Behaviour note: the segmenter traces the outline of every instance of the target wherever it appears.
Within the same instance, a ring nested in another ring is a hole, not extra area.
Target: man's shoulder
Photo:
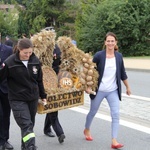
[[[12,51],[12,47],[4,44],[2,44],[1,47],[3,50]]]
[[[7,45],[12,47],[13,45],[13,41],[11,40],[6,40],[5,43],[5,45]]]

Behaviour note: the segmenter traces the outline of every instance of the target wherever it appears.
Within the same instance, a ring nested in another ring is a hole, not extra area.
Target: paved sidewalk
[[[133,119],[142,119],[139,122],[139,124],[141,124],[146,121],[146,123],[148,126],[149,128],[150,116],[150,109],[149,111],[150,105],[150,97],[146,98],[142,97],[141,98],[137,97],[122,95],[123,97],[123,99],[120,105],[120,110],[121,114],[124,114]],[[143,58],[145,59],[139,58],[124,58],[124,64],[126,69],[128,70],[143,71],[150,72],[150,58]]]
[[[143,71],[150,71],[150,57],[149,59],[147,58],[148,59],[144,58],[145,59],[139,58],[124,58],[124,64],[126,69],[140,70]]]

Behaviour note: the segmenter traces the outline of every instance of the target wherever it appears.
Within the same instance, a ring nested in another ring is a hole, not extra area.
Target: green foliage
[[[15,28],[15,30],[13,29],[11,30],[16,32],[12,34],[14,34],[14,35],[18,34],[18,38],[22,36],[22,34],[27,34],[25,35],[29,36],[29,34],[33,34],[38,32],[42,29],[49,26],[54,26],[55,29],[57,33],[57,35],[66,35],[71,36],[73,39],[74,37],[75,30],[74,25],[76,15],[76,11],[78,7],[77,3],[78,3],[79,0],[30,0],[9,0],[11,1],[4,0],[3,3],[8,4],[15,4],[15,7],[18,9],[19,13],[19,20],[17,17],[17,25],[13,24],[13,26],[10,26],[10,19],[7,25],[7,21],[6,23],[3,16],[3,18],[4,22],[0,25],[4,27],[0,30],[2,31],[3,29],[3,33],[6,34],[5,31],[10,32],[10,28]],[[20,4],[24,6],[23,10],[17,5]]]
[[[119,35],[120,45],[120,47],[125,56],[131,56],[150,55],[150,50],[148,40],[150,37],[149,38],[150,28],[150,24],[147,22],[150,22],[150,4],[148,1],[150,0],[142,0],[144,1],[136,0],[129,0],[126,4],[122,6],[119,13],[116,14],[121,17],[122,17],[121,23],[119,25],[119,29],[120,33],[116,33]]]
[[[0,28],[0,32],[2,35],[3,36],[9,35],[10,36],[14,38],[18,37],[17,36],[18,22],[18,17],[17,13],[18,13],[16,9],[14,9],[10,10],[12,9],[8,10],[8,12],[4,11],[0,11],[0,21],[1,19]]]
[[[26,36],[29,31],[29,29],[28,24],[24,18],[24,14],[25,16],[24,11],[23,11],[19,13],[18,26],[18,37],[22,37],[22,34],[26,34]]]
[[[76,5],[73,5],[65,0],[33,0],[33,3],[27,4],[30,2],[26,1],[24,6],[28,6],[23,13],[21,9],[20,13],[22,14],[20,18],[20,22],[21,23],[24,24],[24,28],[18,32],[20,34],[24,32],[28,35],[31,33],[33,34],[40,31],[42,29],[49,26],[54,26],[55,30],[56,30],[58,35],[69,35],[74,36],[74,26],[73,26],[76,15],[75,10]],[[20,29],[22,25],[20,24]],[[25,25],[27,24],[28,26]]]
[[[45,24],[45,18],[41,15],[37,16],[36,17],[32,23],[32,29],[30,29],[30,34],[33,34],[37,32],[35,31],[40,31],[42,26],[46,25]]]
[[[150,24],[147,22],[150,22],[150,5],[149,0],[141,0],[143,1],[137,0],[105,0],[96,5],[92,4],[88,5],[83,3],[82,10],[78,15],[77,17],[76,24],[76,30],[79,47],[85,51],[91,51],[95,53],[97,51],[102,49],[104,41],[104,37],[107,32],[110,31],[114,32],[117,35],[118,39],[119,49],[123,54],[125,56],[149,55],[150,55]]]

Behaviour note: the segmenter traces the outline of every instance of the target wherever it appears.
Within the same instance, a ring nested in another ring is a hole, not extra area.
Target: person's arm
[[[131,93],[130,86],[129,86],[127,78],[128,78],[125,70],[123,58],[122,53],[121,56],[121,61],[122,59],[121,68],[121,79],[126,87],[126,93],[127,95],[131,95]]]
[[[4,62],[0,67],[0,83],[7,78],[8,72],[7,67]]]
[[[126,87],[126,94],[130,96],[131,94],[131,92],[128,82],[127,78],[126,80],[123,80],[123,82]]]
[[[47,94],[45,92],[43,81],[43,75],[41,65],[40,67],[38,75],[38,78],[37,83],[38,81],[39,93],[40,97],[44,102],[46,100]]]

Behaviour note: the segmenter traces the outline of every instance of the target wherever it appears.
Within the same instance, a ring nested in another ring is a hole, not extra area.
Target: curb
[[[126,70],[129,71],[144,72],[148,72],[149,74],[150,70],[150,69],[144,69],[132,68],[127,68],[126,66]]]

